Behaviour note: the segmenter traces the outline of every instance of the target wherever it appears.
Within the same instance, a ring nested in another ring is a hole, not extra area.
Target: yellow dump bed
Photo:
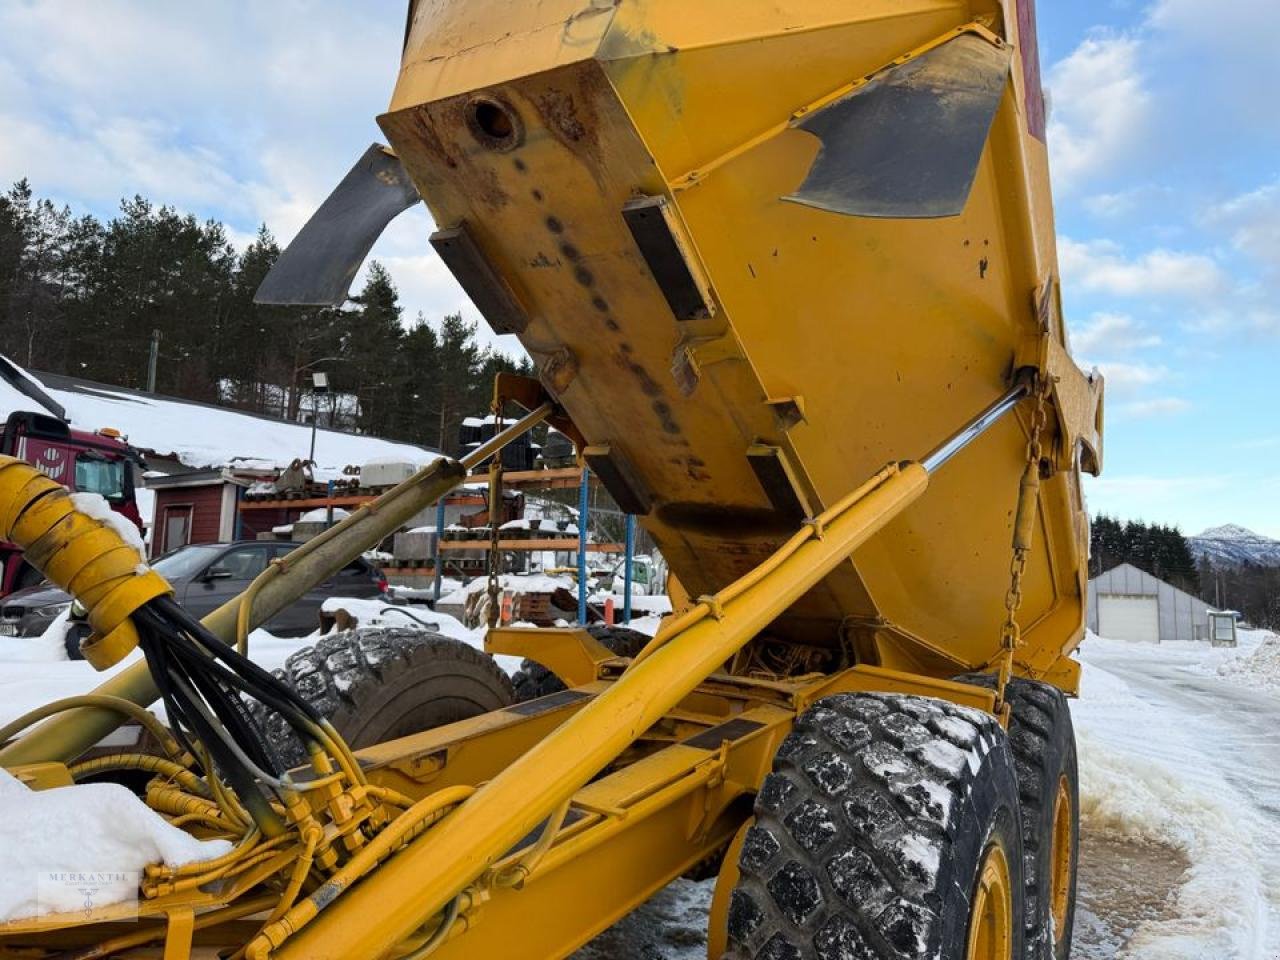
[[[400,78],[382,126],[437,222],[436,248],[496,330],[515,332],[588,442],[587,459],[624,509],[640,514],[682,584],[694,596],[710,593],[755,567],[804,522],[891,461],[920,458],[1008,389],[1020,367],[1056,375],[1040,472],[1044,480],[1021,608],[1020,671],[1070,682],[1069,653],[1083,630],[1087,532],[1077,467],[1099,465],[1100,385],[1085,380],[1065,354],[1032,0],[776,0],[768,3],[737,0],[419,0],[411,10]],[[770,631],[790,644],[843,648],[857,660],[946,676],[989,663],[999,649],[1020,475],[1027,460],[1029,404],[947,464],[925,496],[794,607]]]

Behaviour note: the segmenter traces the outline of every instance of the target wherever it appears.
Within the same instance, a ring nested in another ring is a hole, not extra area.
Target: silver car
[[[287,555],[300,544],[269,541],[242,541],[231,543],[198,544],[181,547],[156,560],[151,566],[174,586],[176,599],[199,619],[244,591],[272,559]],[[318,585],[264,625],[267,630],[281,636],[302,636],[318,629],[321,603],[328,597],[378,598],[386,592],[388,584],[378,568],[358,558],[330,579]],[[39,637],[70,604],[70,596],[49,583],[16,591],[0,601],[0,637]],[[67,647],[78,657],[78,636],[73,644],[70,630]]]

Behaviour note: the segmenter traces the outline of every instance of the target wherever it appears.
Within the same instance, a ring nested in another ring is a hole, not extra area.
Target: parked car
[[[172,584],[177,600],[200,619],[243,591],[272,559],[285,556],[300,544],[270,541],[242,541],[231,543],[195,544],[178,548],[155,561],[151,566]],[[387,591],[387,582],[379,570],[363,559],[357,559],[331,578],[317,586],[265,624],[267,630],[281,636],[303,636],[318,629],[321,604],[328,597],[377,598]],[[32,637],[41,635],[70,604],[70,595],[48,583],[13,592],[0,603],[0,636]]]

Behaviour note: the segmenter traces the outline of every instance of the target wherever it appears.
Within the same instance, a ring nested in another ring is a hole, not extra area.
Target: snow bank
[[[390,603],[386,600],[338,597],[331,597],[322,602],[322,610],[331,615],[342,609],[357,619],[359,627],[407,627],[417,629],[434,629],[436,615],[426,606],[409,606]]]
[[[112,784],[89,784],[34,792],[0,767],[0,922],[83,908],[88,896],[94,907],[126,902],[138,896],[138,876],[146,865],[159,862],[174,866],[212,859],[230,851],[232,845],[224,840],[200,841],[169,824],[124,787]],[[88,894],[85,883],[74,878],[84,874],[97,874]]]
[[[1090,650],[1100,645],[1092,636],[1086,646],[1081,699],[1072,704],[1079,742],[1082,831],[1141,842],[1165,844],[1183,851],[1191,864],[1179,893],[1174,917],[1144,924],[1135,934],[1124,955],[1150,960],[1202,960],[1207,957],[1263,960],[1261,938],[1266,928],[1267,901],[1263,870],[1255,851],[1264,826],[1246,799],[1224,780],[1207,755],[1216,749],[1195,727],[1193,715],[1172,714],[1140,698],[1126,682],[1087,660]],[[1163,648],[1151,648],[1153,662],[1163,654]]]
[[[392,584],[388,588],[387,593],[392,597],[407,601],[425,602],[434,599],[434,585],[429,587],[414,587]],[[462,590],[463,584],[460,580],[448,577],[441,577],[441,597]]]
[[[1217,673],[1220,677],[1235,682],[1240,682],[1259,689],[1272,692],[1280,692],[1280,638],[1273,634],[1267,633],[1258,644],[1245,650],[1245,655],[1237,656],[1226,660],[1218,666]]]

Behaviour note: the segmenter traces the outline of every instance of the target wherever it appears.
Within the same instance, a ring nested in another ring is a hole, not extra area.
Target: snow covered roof
[[[294,458],[306,458],[310,449],[311,427],[258,414],[47,373],[32,374],[52,398],[65,407],[73,427],[91,432],[107,426],[121,431],[133,446],[158,456],[173,456],[188,468],[221,467],[248,460],[255,466],[286,467]],[[438,458],[438,454],[423,447],[322,428],[318,430],[316,445],[317,475],[381,458],[424,464]],[[38,410],[38,406],[7,383],[0,381],[0,420],[16,410]]]

